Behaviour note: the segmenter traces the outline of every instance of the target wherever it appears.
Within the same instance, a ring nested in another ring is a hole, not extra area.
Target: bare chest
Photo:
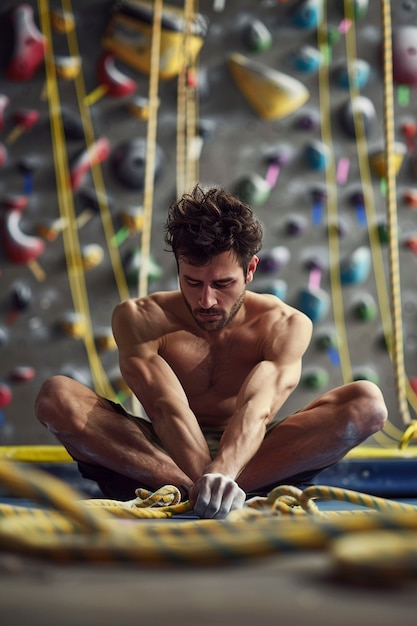
[[[184,333],[170,335],[161,354],[169,364],[179,379],[191,403],[198,400],[199,404],[206,401],[209,405],[214,397],[217,403],[235,398],[244,380],[259,359],[256,346],[239,334],[233,336],[224,341],[213,344],[209,344],[203,339]]]

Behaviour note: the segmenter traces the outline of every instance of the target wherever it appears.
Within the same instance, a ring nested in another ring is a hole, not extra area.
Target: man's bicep
[[[169,365],[154,349],[143,345],[124,355],[120,354],[120,370],[125,381],[143,406],[150,419],[161,413],[169,412],[170,408],[177,411],[180,406],[188,403],[185,393],[177,377]]]
[[[249,401],[255,401],[257,405],[262,405],[265,413],[269,414],[269,418],[273,417],[299,383],[301,375],[302,359],[310,341],[311,331],[309,323],[305,323],[302,317],[295,316],[288,321],[284,328],[274,328],[270,339],[264,344],[264,358],[252,370],[242,386],[238,398],[238,403],[243,404]]]

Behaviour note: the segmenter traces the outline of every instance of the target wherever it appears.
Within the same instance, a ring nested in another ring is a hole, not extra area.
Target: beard
[[[183,294],[183,297],[187,307],[192,315],[194,320],[201,329],[212,332],[221,330],[226,327],[239,311],[245,299],[245,291],[244,289],[239,297],[232,306],[228,313],[221,309],[212,308],[208,309],[196,308],[198,309],[193,309]],[[218,316],[217,320],[207,321],[198,316],[202,314],[209,314]]]

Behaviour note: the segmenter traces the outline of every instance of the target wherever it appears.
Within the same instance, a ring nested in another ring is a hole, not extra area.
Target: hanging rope
[[[153,12],[153,21],[150,62],[149,92],[148,96],[149,104],[149,117],[147,126],[145,178],[143,204],[143,228],[141,240],[141,264],[139,275],[138,295],[143,298],[148,292],[148,284],[149,264],[151,248],[151,237],[154,191],[155,163],[158,107],[159,65],[160,61],[161,27],[163,8],[163,0],[155,0]]]
[[[401,296],[400,273],[398,245],[398,233],[396,193],[395,150],[394,109],[393,88],[391,6],[391,2],[387,0],[381,0],[383,35],[384,100],[385,159],[386,166],[387,200],[388,235],[391,300],[392,322],[392,353],[398,408],[403,424],[408,426],[412,421],[409,411],[406,393],[406,378],[404,365],[403,344]]]
[[[333,314],[339,342],[338,348],[343,382],[352,382],[352,370],[348,346],[340,272],[340,262],[339,235],[329,229],[328,235],[329,243],[329,266]],[[327,61],[319,67],[319,89],[322,141],[328,146],[332,146],[331,118],[330,101],[329,69]],[[338,223],[338,208],[335,161],[333,156],[326,171],[327,211],[329,227]],[[320,50],[326,50],[328,46],[326,3],[323,3],[323,15],[322,22],[318,29],[318,42]]]
[[[376,216],[374,195],[369,160],[369,151],[362,113],[353,115],[359,170],[364,200],[364,206],[368,228],[368,234],[373,262],[374,275],[380,314],[389,353],[390,353],[389,340],[392,327],[390,309],[390,302],[387,289],[381,245],[376,225],[377,221]],[[353,61],[357,58],[356,49],[356,34],[354,14],[354,8],[352,0],[345,0],[345,17],[352,23],[346,34],[346,53],[348,72],[349,77],[354,75]],[[401,439],[403,432],[388,419],[383,430],[373,436],[374,440],[384,447],[391,447]],[[354,81],[350,79],[349,84],[350,97],[352,101],[359,96],[359,90]]]
[[[83,338],[89,362],[94,387],[99,394],[113,397],[114,393],[109,383],[98,356],[94,340],[84,272],[82,268],[80,246],[77,229],[75,226],[75,212],[73,194],[69,183],[70,177],[62,119],[59,113],[61,109],[55,66],[51,49],[45,59],[45,66],[50,117],[53,155],[57,188],[59,192],[57,196],[61,217],[68,226],[63,229],[63,240],[68,269],[68,278],[75,310],[82,318],[85,324],[85,330]],[[47,0],[39,0],[38,5],[42,30],[48,41],[52,42],[52,37],[49,6]]]
[[[185,26],[182,49],[183,62],[178,76],[177,87],[177,156],[176,175],[177,198],[190,189],[198,180],[198,165],[199,159],[196,151],[197,105],[198,98],[197,87],[197,73],[196,69],[197,61],[192,61],[189,51],[190,47],[189,42],[192,32],[192,21],[196,12],[195,0],[185,0],[183,13]],[[191,84],[194,79],[195,84]]]
[[[94,185],[97,192],[97,201],[99,208],[107,249],[112,267],[114,278],[118,290],[120,301],[129,298],[129,291],[122,263],[118,246],[114,246],[115,233],[108,201],[101,167],[97,164],[92,167],[91,172]],[[84,102],[86,97],[86,92],[85,83],[82,71],[80,71],[75,78],[74,83],[77,96],[78,106],[81,120],[87,145],[90,145],[94,140],[94,129],[89,107],[85,106]],[[76,28],[69,30],[66,34],[70,55],[75,58],[80,57]],[[73,14],[72,5],[71,0],[62,0],[63,11],[69,15]]]

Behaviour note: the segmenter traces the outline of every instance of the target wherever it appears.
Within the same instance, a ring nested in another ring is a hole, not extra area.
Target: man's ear
[[[255,255],[254,255],[251,260],[248,266],[246,277],[246,282],[247,284],[252,282],[254,274],[256,270],[259,260],[259,258]]]

